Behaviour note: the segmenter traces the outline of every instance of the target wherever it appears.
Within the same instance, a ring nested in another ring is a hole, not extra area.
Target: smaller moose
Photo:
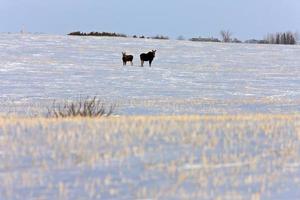
[[[149,67],[151,67],[152,62],[155,56],[156,50],[153,50],[151,51],[146,54],[147,53],[142,53],[140,56],[141,64],[141,66],[142,68],[145,61],[149,61]]]
[[[130,62],[132,66],[133,64],[133,56],[131,55],[126,55],[126,52],[122,52],[123,57],[122,58],[123,62],[123,66],[124,66],[128,63],[126,62]]]

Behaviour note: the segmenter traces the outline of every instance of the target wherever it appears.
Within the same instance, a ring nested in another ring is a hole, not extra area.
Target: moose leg
[[[124,62],[123,60],[123,66],[127,65],[126,64],[125,60]]]
[[[141,67],[143,67],[144,62],[145,61],[141,60]]]
[[[133,66],[133,61],[131,61],[131,66]]]
[[[151,67],[152,61],[151,59],[149,62],[149,67]]]

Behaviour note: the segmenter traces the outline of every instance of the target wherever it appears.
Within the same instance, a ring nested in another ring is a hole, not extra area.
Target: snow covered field
[[[300,83],[300,46],[262,45],[203,43],[180,41],[145,40],[137,39],[55,36],[41,35],[28,35],[0,34],[0,103],[1,111],[5,113],[15,113],[29,115],[39,114],[45,112],[45,103],[49,104],[55,99],[75,99],[81,96],[90,96],[97,95],[111,103],[118,104],[117,114],[135,115],[140,114],[186,114],[255,113],[259,112],[270,113],[287,113],[299,111]],[[157,49],[157,56],[151,69],[139,67],[139,53],[146,52],[152,49]],[[123,50],[135,56],[134,62],[135,66],[122,67],[121,54]]]
[[[72,119],[60,120],[37,118],[39,119],[4,118],[0,119],[0,199],[154,199],[236,199],[265,200],[284,199],[295,200],[300,198],[300,142],[300,116],[288,115],[256,115],[199,116],[113,117],[105,119]]]
[[[43,35],[0,34],[0,116],[0,158],[0,199],[169,199],[247,199],[252,200],[273,199],[300,199],[300,67],[300,46],[202,43],[183,41],[169,41],[114,38],[76,37]],[[117,104],[114,117],[97,119],[47,119],[42,117],[54,101],[76,100],[80,97],[96,95],[109,104]],[[157,48],[157,54],[152,67],[139,67],[138,54]],[[121,55],[122,51],[135,55],[134,66],[122,66]]]

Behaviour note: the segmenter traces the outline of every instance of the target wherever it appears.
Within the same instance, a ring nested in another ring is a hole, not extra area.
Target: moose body
[[[147,53],[142,53],[140,56],[141,64],[141,66],[142,68],[145,61],[149,61],[149,67],[151,67],[152,62],[155,56],[156,50],[153,50]]]
[[[126,55],[125,51],[124,53],[123,51],[122,53],[123,57],[122,55],[123,66],[124,66],[128,63],[126,62],[130,62],[132,66],[133,64],[133,56],[131,55]]]

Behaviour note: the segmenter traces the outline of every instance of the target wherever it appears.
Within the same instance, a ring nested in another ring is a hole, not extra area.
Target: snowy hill
[[[44,107],[54,100],[76,99],[80,96],[90,96],[97,95],[108,102],[118,104],[118,114],[177,114],[265,112],[277,113],[299,111],[298,101],[300,96],[299,82],[300,46],[261,45],[247,44],[197,43],[186,41],[170,41],[124,38],[80,37],[44,35],[11,34],[0,34],[0,92],[0,105],[3,113],[14,112],[21,114],[28,114],[44,112]],[[139,54],[157,48],[157,55],[153,63],[153,67],[140,68]],[[122,67],[121,55],[123,51],[134,55],[134,67],[128,66]]]

